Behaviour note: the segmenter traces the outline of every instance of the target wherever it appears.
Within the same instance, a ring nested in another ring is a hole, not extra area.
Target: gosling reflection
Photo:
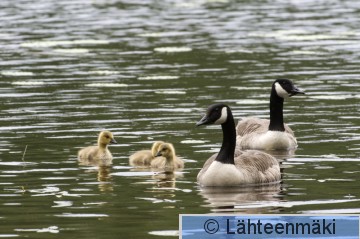
[[[98,169],[97,180],[100,182],[111,182],[111,178],[112,179],[110,172],[111,174],[111,166],[99,166]]]
[[[151,173],[151,175],[141,177],[140,181],[135,184],[147,185],[145,191],[147,196],[139,198],[153,203],[164,203],[163,206],[165,208],[175,208],[177,200],[177,192],[182,189],[177,188],[177,179],[182,178],[183,174],[180,172],[170,171],[166,171],[159,169],[150,169],[138,168],[134,168],[129,170],[135,173],[140,172]]]
[[[108,191],[113,191],[113,185],[111,173],[112,167],[111,165],[97,165],[99,166],[93,165],[94,167],[86,168],[85,173],[93,175],[96,174],[96,178],[99,183],[98,182],[98,186],[99,190],[103,192]],[[90,165],[85,165],[88,166]]]
[[[200,189],[199,194],[206,199],[205,202],[209,203],[206,206],[213,208],[212,211],[217,212],[240,212],[249,214],[268,213],[273,213],[278,211],[269,203],[276,201],[276,202],[280,201],[282,188],[281,184],[277,183],[272,185],[266,185],[247,187],[205,187]],[[266,206],[267,203],[270,206]]]
[[[157,188],[162,188],[175,189],[176,187],[176,178],[181,178],[182,176],[182,174],[176,174],[175,172],[165,171],[166,172],[161,172],[152,176],[153,179]]]
[[[165,171],[156,174],[152,176],[153,183],[153,187],[151,189],[152,195],[153,193],[153,198],[156,199],[156,202],[161,202],[165,203],[163,208],[175,208],[175,205],[178,200],[176,198],[178,189],[176,186],[176,179],[182,177],[182,174],[180,173]]]
[[[98,182],[102,182],[99,185],[99,190],[103,192],[106,191],[112,191],[114,190],[112,181],[111,172],[112,167],[110,166],[100,166],[99,165],[97,178]]]
[[[166,189],[176,189],[176,180],[183,177],[183,175],[181,172],[171,171],[165,171],[161,169],[138,168],[133,168],[129,171],[136,172],[153,172],[154,174],[150,176],[144,177],[144,179],[141,183],[149,184],[153,184],[155,189],[161,189],[159,188]]]

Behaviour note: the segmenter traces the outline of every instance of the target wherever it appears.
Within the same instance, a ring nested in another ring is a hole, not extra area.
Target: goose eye
[[[104,136],[108,139],[110,138],[108,135]]]

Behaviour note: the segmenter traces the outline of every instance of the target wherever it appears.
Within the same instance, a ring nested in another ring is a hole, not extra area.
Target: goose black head
[[[216,104],[214,104],[209,106],[206,112],[206,113],[200,121],[196,124],[197,126],[213,124],[222,124],[226,122],[228,117],[228,111],[229,107],[227,105],[220,103]]]
[[[275,91],[278,96],[282,98],[286,98],[290,97],[294,95],[301,94],[306,94],[295,86],[291,80],[285,79],[277,79],[273,84],[273,89],[271,90]]]

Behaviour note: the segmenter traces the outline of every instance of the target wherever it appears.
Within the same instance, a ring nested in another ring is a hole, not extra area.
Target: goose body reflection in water
[[[224,104],[214,104],[209,106],[205,115],[197,124],[198,126],[212,124],[221,124],[223,132],[223,140],[220,152],[216,155],[214,155],[207,160],[198,175],[197,178],[198,183],[203,186],[218,186],[222,187],[231,186],[254,185],[276,183],[280,182],[281,178],[280,167],[278,161],[271,155],[257,150],[237,151],[235,152],[236,138],[235,123],[230,107]]]
[[[239,121],[236,127],[237,135],[237,147],[240,149],[276,150],[289,150],[297,148],[297,141],[293,132],[288,125],[284,124],[283,115],[283,104],[285,99],[298,94],[304,94],[304,92],[300,90],[288,79],[277,79],[272,85],[270,100],[270,120],[257,118],[253,117],[245,118]]]
[[[109,131],[101,131],[98,137],[98,144],[95,146],[89,146],[78,151],[78,159],[81,164],[86,165],[110,165],[112,164],[112,160],[113,158],[111,153],[108,148],[108,145],[117,143],[114,138],[113,134]]]
[[[202,187],[199,193],[204,199],[209,204],[205,206],[211,207],[213,212],[227,212],[225,213],[234,212],[241,212],[250,214],[267,213],[276,213],[277,211],[272,206],[266,207],[257,207],[252,205],[256,202],[259,204],[264,204],[275,201],[280,203],[281,197],[281,184],[270,184],[272,185],[267,185],[244,187]],[[241,204],[241,209],[236,207]]]

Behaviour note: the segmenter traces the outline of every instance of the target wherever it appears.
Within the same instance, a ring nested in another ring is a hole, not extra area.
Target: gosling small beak
[[[206,125],[207,124],[209,120],[206,114],[204,117],[203,115],[203,118],[199,121],[196,123],[196,126]]]
[[[298,94],[305,94],[305,92],[294,86],[289,95],[290,97]]]
[[[160,151],[159,150],[155,155],[155,157],[163,156],[162,155]]]
[[[117,144],[117,141],[115,139],[111,139],[110,144]]]

